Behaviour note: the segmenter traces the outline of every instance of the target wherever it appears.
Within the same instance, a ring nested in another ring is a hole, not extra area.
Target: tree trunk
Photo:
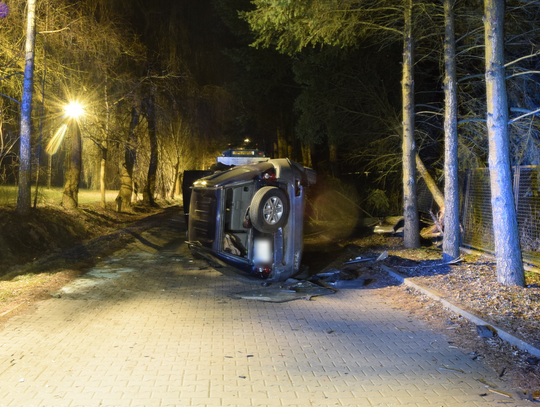
[[[68,164],[65,173],[65,178],[63,196],[61,205],[66,208],[76,208],[78,205],[78,194],[81,170],[82,156],[82,145],[80,129],[78,122],[74,119],[73,119],[70,127],[71,139]]]
[[[48,164],[47,183],[47,189],[49,190],[51,189],[52,175],[52,155],[50,154],[48,154]]]
[[[415,155],[416,151],[414,136],[414,117],[415,113],[414,108],[414,41],[412,35],[412,0],[407,0],[404,13],[404,37],[403,60],[402,96],[403,102],[403,141],[402,145],[403,163],[403,192],[404,240],[404,246],[407,248],[420,248],[419,220],[417,207]]]
[[[124,157],[124,161],[120,166],[120,189],[116,201],[120,203],[120,207],[128,210],[131,208],[133,188],[133,172],[136,150],[135,152],[136,136],[135,129],[139,122],[139,115],[135,106],[132,109],[132,119],[130,123],[128,138],[125,143]]]
[[[331,174],[332,176],[337,178],[340,174],[339,167],[337,152],[337,147],[335,143],[330,142],[329,145],[329,158]]]
[[[105,138],[100,147],[101,151],[100,172],[100,183],[101,201],[101,205],[104,209],[106,206],[106,169],[108,150],[109,127],[110,123],[110,109],[108,99],[108,77],[106,73],[105,80],[105,87],[104,92],[106,112],[105,134]]]
[[[46,53],[44,50],[43,67],[42,96],[40,118],[40,128],[38,140],[37,159],[36,183],[35,188],[34,203],[33,207],[37,209],[37,205],[39,189],[41,170],[41,159],[42,143],[42,139],[44,116],[45,94],[45,88],[47,76]]]
[[[182,180],[183,178],[179,171],[176,183],[175,195],[177,196],[181,194],[181,190]]]
[[[147,99],[146,108],[146,115],[148,126],[148,133],[150,144],[150,161],[148,171],[147,180],[143,195],[143,200],[145,204],[154,206],[155,202],[154,197],[158,164],[158,147],[154,100],[154,92],[152,89],[150,97]]]
[[[288,153],[288,147],[287,140],[284,128],[283,129],[281,126],[277,128],[278,156],[277,158],[286,158]]]
[[[485,15],[484,19],[485,29],[485,47],[487,107],[487,123],[489,147],[489,159],[492,213],[497,269],[497,280],[504,285],[524,286],[524,274],[521,253],[512,185],[512,175],[510,166],[509,149],[507,96],[505,82],[504,53],[504,18],[505,0],[485,0]]]
[[[415,154],[415,159],[417,170],[424,180],[428,189],[431,193],[435,201],[439,207],[444,214],[445,203],[444,196],[437,185],[435,181],[425,166],[418,153]]]
[[[27,0],[27,33],[25,49],[25,67],[21,111],[20,134],[20,162],[17,207],[17,212],[21,215],[27,215],[31,208],[31,122],[33,87],[34,55],[35,43],[35,16],[36,0]]]
[[[307,167],[312,168],[312,164],[311,149],[310,145],[305,143],[302,143],[302,149],[301,147],[302,153],[302,160],[305,167]]]
[[[443,260],[448,261],[454,260],[460,256],[460,243],[459,204],[458,163],[457,103],[457,81],[455,57],[454,5],[456,0],[444,0],[445,26],[444,58],[445,62],[445,118],[444,122],[445,140],[445,156],[444,169],[445,173],[444,216]]]
[[[100,183],[101,203],[101,207],[106,208],[106,171],[107,155],[108,151],[107,147],[107,143],[105,140],[100,147],[101,152],[100,169]]]
[[[169,197],[171,198],[169,199],[174,199],[178,184],[179,184],[179,173],[180,163],[180,159],[178,156],[174,169],[173,182],[171,188]]]

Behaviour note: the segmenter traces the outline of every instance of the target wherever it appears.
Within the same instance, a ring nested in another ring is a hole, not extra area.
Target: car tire
[[[251,222],[254,228],[264,233],[273,233],[277,231],[286,224],[289,214],[289,206],[286,193],[282,190],[276,187],[271,187],[267,186],[260,189],[254,196],[251,202],[250,211]]]

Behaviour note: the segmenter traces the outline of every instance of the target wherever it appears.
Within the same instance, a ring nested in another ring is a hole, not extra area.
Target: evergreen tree
[[[505,0],[485,0],[485,71],[487,102],[487,124],[489,144],[489,161],[493,226],[497,264],[497,280],[504,285],[524,285],[524,276],[516,217],[515,202],[512,190],[512,176],[510,164],[510,157],[508,129],[508,113],[505,75],[504,52],[504,22]]]

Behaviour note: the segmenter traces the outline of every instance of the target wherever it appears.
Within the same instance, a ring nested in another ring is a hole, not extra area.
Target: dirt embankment
[[[177,214],[181,209],[177,206],[164,206],[164,208],[148,208],[140,207],[129,213],[119,213],[110,208],[104,209],[97,205],[83,205],[73,210],[66,210],[59,206],[50,205],[36,209],[28,217],[21,217],[16,213],[15,208],[7,207],[0,208],[0,326],[10,317],[24,311],[36,301],[49,298],[51,294],[74,279],[105,256],[109,255],[133,240],[137,234],[161,221]]]
[[[110,208],[104,209],[97,205],[81,205],[76,209],[67,210],[59,206],[51,205],[35,209],[27,217],[20,216],[13,207],[0,207],[0,276],[10,273],[21,266],[38,259],[60,253],[64,250],[71,248],[95,238],[105,236],[149,215],[162,210],[158,208],[139,208],[132,212],[117,213]]]

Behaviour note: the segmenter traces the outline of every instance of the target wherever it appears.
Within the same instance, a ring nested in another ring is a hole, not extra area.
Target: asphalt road
[[[479,361],[448,345],[447,338],[434,332],[407,312],[394,309],[370,289],[342,290],[333,295],[283,303],[274,303],[234,299],[231,294],[261,288],[260,281],[250,280],[230,270],[210,268],[205,262],[193,259],[184,243],[185,231],[182,215],[178,215],[134,236],[136,241],[95,265],[87,274],[30,310],[10,319],[0,332],[0,406],[269,406],[473,406],[528,405],[488,390],[485,383],[497,383],[497,375]]]

